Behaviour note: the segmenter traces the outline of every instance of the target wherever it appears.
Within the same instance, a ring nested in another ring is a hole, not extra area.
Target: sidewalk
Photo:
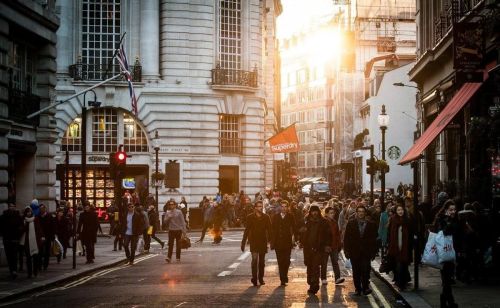
[[[76,269],[72,269],[73,260],[71,247],[67,250],[67,259],[62,259],[59,265],[55,257],[51,257],[49,266],[47,270],[39,272],[37,277],[30,279],[27,278],[26,265],[23,265],[24,271],[18,273],[17,279],[13,280],[9,278],[9,273],[7,265],[0,267],[0,303],[30,292],[43,289],[60,282],[78,277],[103,268],[110,267],[125,261],[125,255],[124,251],[112,251],[113,247],[113,239],[99,235],[95,248],[95,254],[96,258],[94,264],[85,264],[86,260],[85,256],[76,256]]]
[[[409,306],[416,308],[439,307],[440,303],[439,297],[442,289],[441,284],[440,270],[423,265],[419,266],[419,291],[413,291],[414,284],[410,284],[406,291],[399,292],[397,288],[392,283],[392,275],[378,273],[380,265],[380,259],[378,256],[372,263],[372,268],[376,275],[383,279],[394,290],[399,293]],[[452,288],[455,300],[459,307],[500,307],[500,296],[498,296],[499,286],[494,284],[492,285],[480,284],[482,283],[465,284],[458,280]],[[409,269],[413,280],[413,263]]]

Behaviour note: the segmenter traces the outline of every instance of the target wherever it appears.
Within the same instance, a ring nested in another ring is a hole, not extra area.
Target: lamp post
[[[155,158],[155,173],[158,174],[159,170],[159,154],[161,139],[160,141],[159,137],[157,129],[155,132],[155,136],[153,142],[154,142]],[[156,179],[155,181],[155,193],[156,209],[158,210],[159,203],[158,196],[158,187]]]
[[[387,129],[389,122],[389,117],[386,113],[385,105],[382,105],[382,108],[381,113],[378,117],[378,123],[381,130],[382,136],[382,154],[381,156],[383,161],[385,162],[385,132]],[[385,192],[385,170],[386,169],[382,168],[381,173],[381,194],[380,198],[381,206],[384,207],[385,203],[384,204]]]

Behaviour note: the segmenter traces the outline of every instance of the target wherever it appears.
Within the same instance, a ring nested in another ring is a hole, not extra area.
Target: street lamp
[[[378,117],[378,123],[381,130],[382,136],[382,159],[385,163],[385,132],[388,126],[389,122],[389,117],[386,113],[385,105],[382,105],[382,108],[381,113]],[[382,168],[381,173],[381,196],[380,198],[381,206],[384,207],[385,203],[384,204],[385,190],[385,168]]]
[[[392,84],[395,86],[402,87],[411,87],[416,89],[418,90],[420,89],[416,86],[410,85],[405,84],[401,82],[397,82]]]
[[[157,176],[159,172],[159,153],[161,142],[161,141],[159,137],[157,129],[155,132],[155,136],[153,140],[153,144],[155,152],[155,172]],[[158,198],[158,186],[155,180],[155,193],[156,209],[158,210],[159,203]]]

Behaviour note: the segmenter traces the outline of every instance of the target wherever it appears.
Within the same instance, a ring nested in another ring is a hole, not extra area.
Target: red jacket
[[[325,220],[327,220],[331,230],[332,236],[332,241],[331,245],[332,251],[340,251],[342,248],[341,236],[337,221],[328,219]]]

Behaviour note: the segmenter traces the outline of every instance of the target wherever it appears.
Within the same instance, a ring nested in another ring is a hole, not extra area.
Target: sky
[[[283,13],[278,17],[277,24],[277,36],[281,39],[289,37],[293,34],[306,30],[308,24],[312,21],[318,20],[322,16],[330,16],[333,11],[334,7],[332,0],[281,0],[283,7]]]

